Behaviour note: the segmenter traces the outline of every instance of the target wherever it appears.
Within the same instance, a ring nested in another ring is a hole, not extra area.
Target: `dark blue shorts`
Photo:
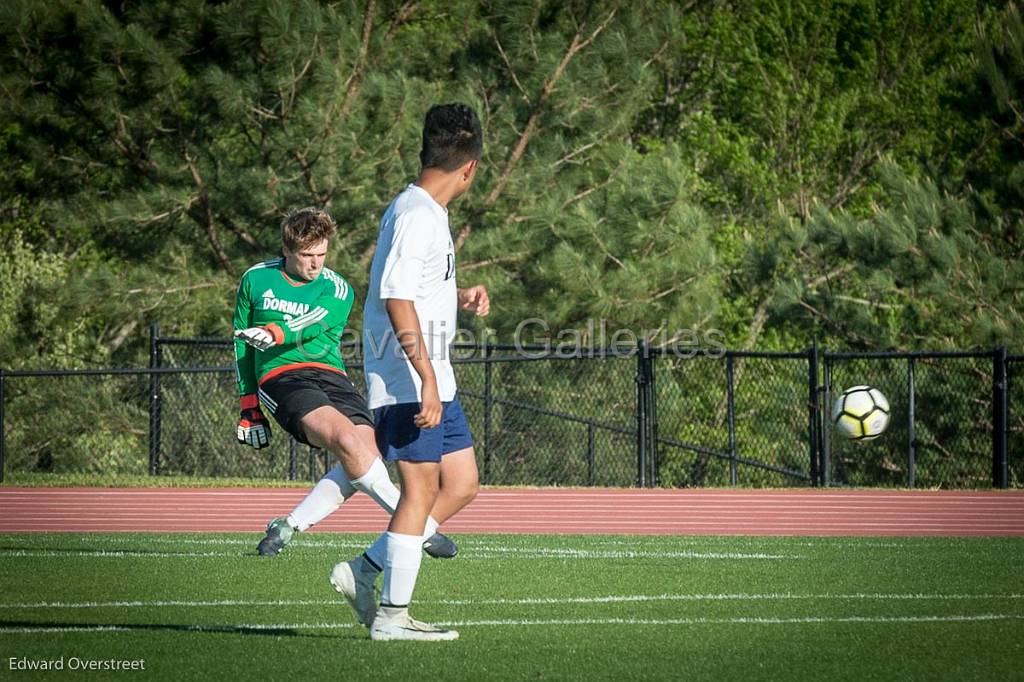
[[[376,442],[386,461],[407,461],[440,462],[443,455],[472,447],[473,443],[468,424],[460,402],[457,397],[453,401],[442,403],[443,409],[441,424],[431,429],[421,429],[414,424],[414,416],[421,410],[420,403],[402,403],[374,409]]]

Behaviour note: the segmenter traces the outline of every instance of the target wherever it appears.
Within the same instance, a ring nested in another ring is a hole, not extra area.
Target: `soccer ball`
[[[886,430],[890,417],[890,406],[885,396],[877,389],[866,386],[856,386],[846,390],[835,400],[832,415],[833,422],[837,430],[848,439],[856,441],[866,441],[875,439]]]

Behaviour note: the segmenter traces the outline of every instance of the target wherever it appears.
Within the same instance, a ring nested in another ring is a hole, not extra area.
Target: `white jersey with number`
[[[450,357],[450,347],[456,333],[457,295],[455,275],[454,245],[450,234],[447,210],[436,202],[426,190],[411,183],[390,205],[381,220],[377,244],[371,268],[369,288],[364,307],[363,351],[365,376],[370,409],[400,403],[420,402],[422,381],[398,341],[385,306],[387,299],[413,300],[427,350],[436,376],[440,401],[449,401],[455,398],[456,384]]]

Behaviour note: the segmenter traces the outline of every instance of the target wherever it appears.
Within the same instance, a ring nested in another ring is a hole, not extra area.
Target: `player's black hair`
[[[453,172],[470,160],[478,160],[482,157],[483,143],[481,123],[473,109],[467,105],[459,103],[450,103],[432,106],[426,115],[423,130],[423,140],[420,158],[422,168],[439,168],[448,172]]]
[[[310,207],[292,211],[281,221],[282,242],[287,249],[293,252],[318,243],[324,239],[330,239],[336,232],[336,225],[330,214],[320,208]]]

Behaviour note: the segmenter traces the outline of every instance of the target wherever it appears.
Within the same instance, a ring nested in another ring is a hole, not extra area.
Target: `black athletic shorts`
[[[374,423],[365,399],[345,374],[317,368],[302,368],[283,372],[260,385],[259,396],[262,403],[282,428],[300,442],[309,445],[300,423],[301,419],[314,410],[324,406],[333,406],[357,425],[367,425],[373,427]]]

